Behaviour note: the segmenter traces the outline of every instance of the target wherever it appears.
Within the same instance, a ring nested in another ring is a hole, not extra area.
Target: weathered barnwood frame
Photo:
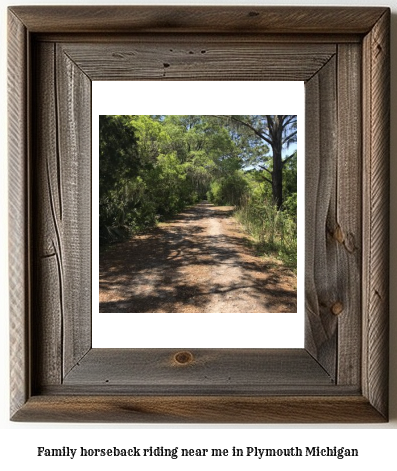
[[[9,52],[9,130],[11,341],[11,419],[17,421],[153,422],[298,422],[382,422],[388,418],[388,240],[389,92],[389,8],[278,7],[194,7],[62,6],[58,7],[10,7],[8,14]],[[306,81],[306,348],[299,350],[237,349],[191,350],[184,353],[178,349],[91,349],[90,187],[91,175],[91,80],[286,80]]]

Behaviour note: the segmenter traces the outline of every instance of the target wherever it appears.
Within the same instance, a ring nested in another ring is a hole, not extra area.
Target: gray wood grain
[[[109,386],[130,385],[133,392],[143,385],[147,391],[155,392],[160,387],[166,391],[170,385],[197,391],[222,386],[235,394],[236,388],[259,391],[270,384],[274,386],[301,385],[333,385],[333,380],[315,360],[303,349],[197,349],[189,350],[190,361],[181,364],[176,361],[179,349],[93,349],[84,357],[64,379],[64,385],[77,386],[88,384],[92,386]]]
[[[181,45],[189,41],[190,44],[209,43],[213,42],[216,38],[217,42],[226,43],[230,41],[236,43],[236,35],[232,32],[217,32],[215,37],[213,32],[205,32],[198,34],[181,34],[177,32],[168,31],[160,34],[155,33],[151,34],[131,31],[127,32],[117,32],[117,34],[108,34],[104,27],[102,31],[99,31],[94,34],[90,33],[78,32],[71,34],[67,32],[39,32],[35,33],[35,39],[39,42],[54,42],[60,44],[86,44],[89,36],[92,43],[100,43],[110,45],[140,43],[145,43],[155,45],[159,45],[159,41]],[[325,35],[320,33],[307,34],[292,33],[284,34],[267,32],[266,34],[259,34],[252,31],[242,31],[238,36],[238,43],[245,44],[254,42],[257,44],[270,44],[279,45],[287,43],[291,45],[299,44],[326,45],[336,47],[337,44],[347,43],[352,44],[361,44],[362,40],[363,34],[358,32],[352,32],[340,33],[330,32]]]
[[[27,163],[28,145],[27,115],[28,111],[27,93],[29,84],[26,83],[27,67],[28,38],[26,29],[13,14],[8,13],[8,35],[9,39],[8,62],[8,137],[9,172],[8,179],[9,189],[9,282],[10,326],[10,387],[11,391],[10,406],[11,415],[15,413],[28,399],[30,392],[29,365],[30,361],[29,342],[29,325],[28,321],[30,308],[29,292],[30,286],[29,235],[30,225],[28,209],[29,200],[26,190],[28,186],[29,174]]]
[[[305,284],[306,328],[305,345],[308,350],[323,366],[334,379],[336,374],[337,338],[337,320],[331,309],[337,301],[337,285],[338,281],[336,249],[337,241],[329,237],[329,228],[335,226],[336,211],[335,206],[337,150],[336,115],[336,60],[335,55],[306,85],[306,105],[305,186]]]
[[[34,291],[34,297],[40,318],[35,324],[34,347],[40,359],[37,380],[38,384],[60,384],[63,377],[91,347],[91,173],[91,129],[79,130],[80,123],[91,122],[91,82],[53,43],[38,43],[35,52],[38,66],[36,70],[36,99],[42,105],[37,107],[36,124],[36,179],[38,183],[34,202],[36,239],[37,243],[35,265],[37,285]]]
[[[126,44],[68,44],[64,46],[64,51],[91,80],[264,80],[308,80],[337,52],[334,44],[274,44],[263,43],[261,47],[254,41],[241,43],[238,38],[231,39],[192,41],[186,40],[181,43],[163,36],[157,44],[143,38],[139,43],[136,39]]]
[[[368,400],[358,395],[336,396],[293,396],[287,395],[278,397],[226,396],[199,396],[181,396],[176,394],[172,396],[159,396],[109,395],[92,395],[34,396],[14,417],[14,421],[66,422],[85,423],[115,423],[119,422],[134,423],[228,423],[232,424],[243,423],[330,423],[378,423],[386,420],[371,405]]]
[[[56,66],[57,119],[59,158],[60,168],[58,174],[59,193],[62,197],[63,207],[59,217],[62,228],[63,261],[62,266],[64,286],[62,296],[64,305],[63,316],[63,374],[64,376],[91,347],[91,188],[91,81],[63,52],[61,47],[56,47]],[[87,126],[81,125],[87,122]]]
[[[11,8],[32,32],[81,33],[123,33],[140,32],[155,34],[167,32],[188,33],[230,33],[235,34],[248,33],[270,34],[274,33],[323,34],[365,33],[371,30],[374,23],[385,12],[383,7],[330,7],[326,8],[294,6],[287,7],[257,6],[252,7],[214,6],[210,7],[200,6],[136,6],[132,8],[127,6],[76,6],[40,7],[19,6]]]
[[[387,10],[364,40],[364,75],[363,79],[364,113],[363,127],[364,139],[364,183],[363,238],[365,242],[363,254],[364,269],[363,292],[363,331],[364,355],[362,367],[363,383],[363,391],[374,406],[386,416],[388,411],[388,393],[389,299],[389,153],[390,138],[388,126],[384,124],[389,122],[390,108],[390,60],[389,56],[390,40],[389,32],[390,12]]]
[[[35,46],[37,66],[35,73],[34,93],[40,106],[35,107],[35,134],[34,145],[35,163],[33,177],[35,184],[35,191],[33,195],[32,208],[35,215],[34,219],[35,247],[33,264],[34,272],[32,296],[34,304],[32,346],[36,360],[33,365],[33,372],[36,387],[41,384],[60,384],[62,379],[63,321],[64,310],[63,287],[63,248],[62,229],[59,216],[63,202],[60,191],[58,134],[56,112],[55,69],[54,65],[55,49],[53,44],[46,43]]]
[[[336,240],[337,262],[336,268],[338,277],[335,304],[337,310],[333,313],[338,321],[338,329],[337,384],[360,384],[361,380],[362,343],[361,323],[362,311],[361,297],[362,285],[362,184],[362,134],[361,75],[362,65],[361,48],[357,45],[338,45],[338,80],[339,86],[337,92],[337,131],[338,148],[336,186],[336,214],[334,225],[329,228],[330,235]]]

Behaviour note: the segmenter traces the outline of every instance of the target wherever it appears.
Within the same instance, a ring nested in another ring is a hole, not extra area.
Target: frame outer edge
[[[347,31],[362,34],[367,34],[386,8],[379,6],[368,7],[334,6],[278,6],[264,5],[258,6],[210,5],[109,5],[105,7],[98,5],[72,5],[44,6],[16,6],[11,8],[27,26],[31,32],[82,33],[115,33],[137,31],[148,33],[171,32],[185,33],[222,32],[239,33],[243,32],[270,33],[285,33],[285,24],[288,24],[288,33],[342,33]]]
[[[8,95],[8,152],[9,172],[8,176],[9,190],[9,201],[8,205],[9,217],[9,264],[10,340],[10,413],[12,417],[26,402],[30,394],[29,349],[29,315],[30,311],[29,294],[30,271],[29,222],[29,200],[28,137],[27,117],[28,113],[28,89],[29,85],[28,68],[29,38],[27,29],[17,17],[9,10],[8,15],[8,48],[7,79]]]
[[[20,422],[29,421],[51,422],[98,423],[212,423],[232,424],[249,423],[290,423],[298,424],[323,423],[378,423],[386,421],[362,396],[341,396],[337,397],[305,396],[260,397],[238,396],[229,397],[213,396],[113,396],[62,395],[52,396],[32,397],[24,407],[20,409],[13,420]]]
[[[363,393],[374,407],[384,416],[388,417],[389,309],[389,188],[390,127],[390,10],[387,10],[364,39],[363,98],[364,115],[363,130],[364,203],[363,212],[363,351],[362,379]]]
[[[389,191],[389,80],[389,34],[390,10],[386,9],[383,15],[364,39],[363,107],[365,112],[363,126],[364,141],[363,146],[364,187],[363,228],[364,245],[363,250],[363,344],[362,381],[363,393],[370,403],[383,417],[387,417],[388,387],[387,365],[388,361],[388,293]],[[10,315],[10,358],[12,367],[10,372],[11,414],[14,418],[35,401],[28,401],[30,394],[30,225],[29,131],[27,122],[30,110],[29,103],[29,31],[10,8],[8,14],[8,103],[9,221]]]

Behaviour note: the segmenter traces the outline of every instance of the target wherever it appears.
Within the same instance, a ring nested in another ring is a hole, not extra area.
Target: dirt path
[[[100,312],[171,312],[175,313],[206,312],[296,312],[296,276],[276,262],[257,258],[246,242],[249,238],[231,216],[231,207],[216,207],[204,202],[186,210],[168,223],[162,224],[148,234],[135,237],[129,241],[118,244],[100,256]]]

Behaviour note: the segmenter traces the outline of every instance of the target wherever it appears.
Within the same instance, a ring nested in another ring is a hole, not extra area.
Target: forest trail
[[[126,312],[137,313],[154,312],[187,313],[211,313],[296,312],[296,275],[276,261],[257,257],[247,242],[250,238],[231,215],[233,207],[217,207],[205,202],[185,210],[169,222],[161,224],[152,231],[111,247],[100,256],[99,294],[99,312]]]

